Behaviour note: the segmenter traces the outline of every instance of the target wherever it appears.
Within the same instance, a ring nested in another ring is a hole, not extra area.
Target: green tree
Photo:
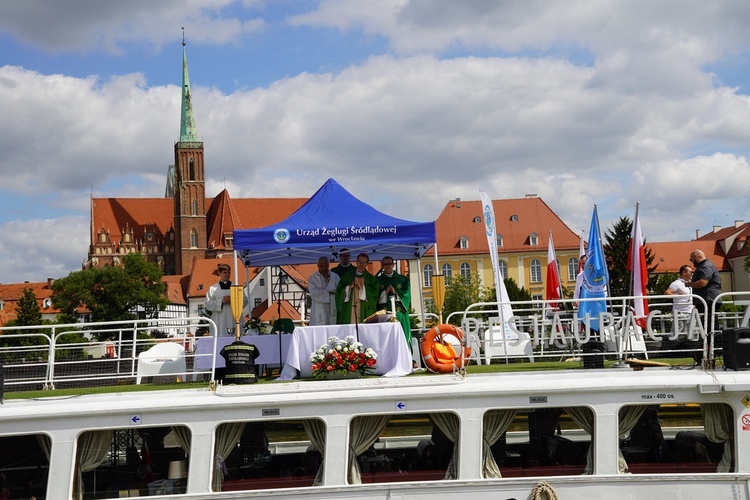
[[[483,291],[481,287],[481,281],[478,273],[474,272],[469,276],[454,276],[445,287],[445,295],[443,305],[443,319],[447,318],[451,313],[465,310],[469,305],[482,301]],[[451,324],[460,325],[461,318],[455,315],[450,321]]]
[[[656,295],[664,295],[667,289],[671,283],[679,277],[679,273],[662,273],[657,276],[656,280],[652,289],[655,296]]]
[[[16,307],[17,321],[17,326],[27,326],[42,325],[42,317],[41,310],[38,304],[36,296],[31,288],[24,289],[23,295],[20,299]]]
[[[165,309],[169,302],[165,296],[166,284],[161,281],[162,273],[156,264],[148,263],[140,253],[127,254],[123,259],[124,267],[108,267],[78,271],[54,282],[52,299],[53,305],[61,310],[62,320],[70,322],[76,321],[78,315],[76,309],[82,306],[90,310],[92,321],[115,321],[137,319],[137,310],[142,309],[142,318],[158,318],[158,312]],[[100,340],[110,339],[109,335],[101,334]]]
[[[633,223],[628,217],[621,217],[605,235],[603,244],[605,256],[609,272],[609,295],[614,297],[631,295],[631,273],[628,269],[628,259]],[[654,256],[647,244],[645,250],[646,263],[649,275],[648,289],[652,289],[657,279],[653,274],[657,266],[651,266],[654,260]]]

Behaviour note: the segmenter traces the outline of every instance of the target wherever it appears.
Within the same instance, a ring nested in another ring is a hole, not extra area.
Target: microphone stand
[[[354,298],[353,296],[353,311],[355,322],[355,330],[357,342],[359,342],[359,335],[358,322],[359,324],[358,312],[360,301],[358,292]],[[356,280],[356,275],[354,279]]]

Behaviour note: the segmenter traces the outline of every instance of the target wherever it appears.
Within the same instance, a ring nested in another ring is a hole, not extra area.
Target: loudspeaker
[[[724,369],[743,370],[750,370],[750,328],[733,328],[722,331],[722,351],[724,363]]]
[[[606,351],[606,347],[603,342],[592,340],[590,340],[581,346],[582,351],[585,355],[583,357],[583,368],[604,368],[604,352]]]

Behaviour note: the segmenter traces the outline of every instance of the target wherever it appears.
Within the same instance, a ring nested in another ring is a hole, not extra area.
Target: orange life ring
[[[421,353],[425,364],[429,370],[438,373],[451,373],[461,365],[460,354],[457,354],[452,344],[445,342],[444,336],[451,335],[462,341],[463,333],[461,329],[449,324],[441,324],[430,329],[424,336],[421,343]],[[468,363],[471,352],[470,348],[467,346],[463,348],[464,366]]]

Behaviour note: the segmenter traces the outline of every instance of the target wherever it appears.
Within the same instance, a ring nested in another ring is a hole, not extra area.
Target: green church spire
[[[181,120],[180,135],[180,142],[198,142],[197,133],[196,129],[191,97],[189,79],[185,45],[184,30],[183,28],[183,59],[182,82]]]

